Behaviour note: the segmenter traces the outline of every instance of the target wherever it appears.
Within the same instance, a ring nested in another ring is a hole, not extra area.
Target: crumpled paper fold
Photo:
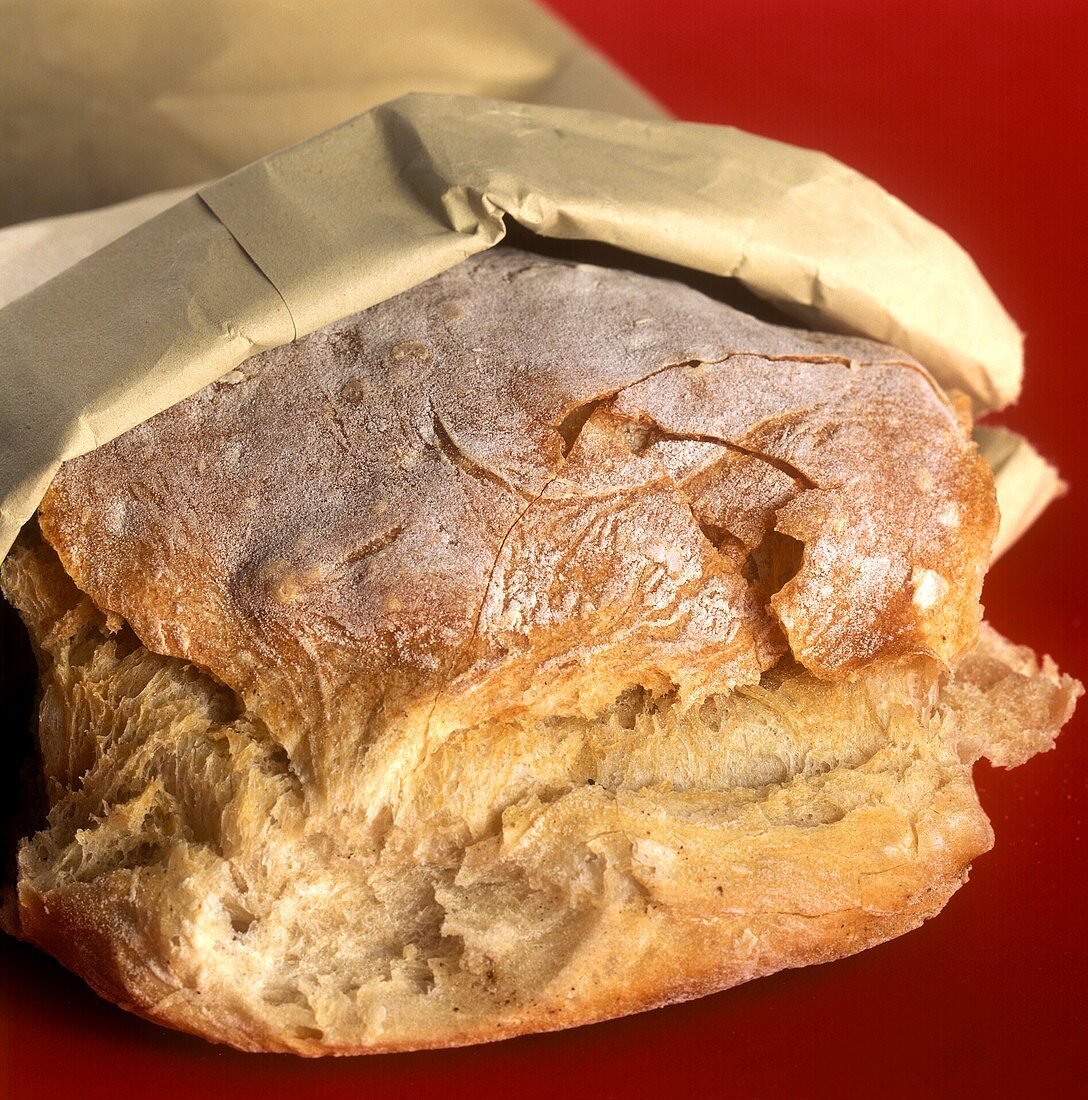
[[[1031,444],[1020,435],[998,426],[980,425],[975,427],[974,437],[982,455],[993,471],[1000,515],[1000,527],[991,550],[992,561],[1001,556],[1028,530],[1052,501],[1064,494],[1067,488],[1055,467],[1039,454]]]

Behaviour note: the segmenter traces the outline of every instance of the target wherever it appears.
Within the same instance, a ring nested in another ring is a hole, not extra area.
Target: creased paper
[[[0,436],[6,443],[0,470],[0,549],[4,550],[36,506],[60,462],[111,438],[213,380],[246,358],[404,290],[502,239],[507,217],[544,236],[595,240],[737,280],[813,327],[860,333],[898,345],[918,357],[944,385],[968,392],[979,409],[998,407],[1016,396],[1021,372],[1021,336],[967,255],[952,240],[873,183],[830,158],[726,128],[444,95],[411,95],[384,105],[208,186],[0,310]]]
[[[529,0],[178,0],[0,0],[0,225],[107,205],[148,193],[212,180],[407,92],[445,92],[611,111],[633,117],[664,117],[660,106],[551,14]]]
[[[0,229],[0,307],[5,306],[156,215],[175,205],[195,191],[195,186],[151,194],[95,210],[36,220]]]

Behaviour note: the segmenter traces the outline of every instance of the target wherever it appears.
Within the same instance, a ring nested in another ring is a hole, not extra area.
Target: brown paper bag
[[[0,225],[111,204],[148,193],[217,178],[275,150],[296,143],[384,101],[409,92],[445,92],[612,111],[634,117],[664,117],[660,106],[552,15],[528,0],[275,0],[110,0],[0,0]]]

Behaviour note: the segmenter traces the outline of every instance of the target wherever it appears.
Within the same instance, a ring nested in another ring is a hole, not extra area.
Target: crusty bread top
[[[758,679],[787,649],[819,678],[841,679],[880,659],[923,653],[951,663],[976,637],[980,588],[997,520],[992,482],[955,408],[916,362],[881,344],[769,325],[671,281],[493,249],[400,296],[296,343],[253,358],[227,378],[62,469],[40,508],[40,525],[78,586],[99,606],[124,618],[150,650],[203,665],[238,694],[289,750],[296,767],[342,805],[373,802],[350,777],[360,749],[390,725],[419,733],[510,714],[594,714],[630,687],[677,689],[684,705]],[[389,782],[412,761],[400,746],[376,772]]]

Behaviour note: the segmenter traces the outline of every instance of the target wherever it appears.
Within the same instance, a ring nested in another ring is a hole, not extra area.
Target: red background
[[[1087,1071],[1085,991],[1086,705],[1053,752],[1007,774],[981,764],[976,777],[998,840],[941,916],[907,937],[834,964],[781,974],[714,997],[594,1027],[450,1052],[311,1062],[276,1056],[247,1056],[153,1027],[100,1001],[76,979],[31,948],[0,938],[0,1083],[14,1096],[323,1096],[435,1094],[490,1096],[790,1095],[1079,1094]],[[556,9],[682,118],[725,123],[831,153],[874,178],[947,230],[969,250],[1028,336],[1028,381],[1021,404],[999,420],[1029,435],[1075,487],[992,572],[984,596],[990,619],[1014,639],[1051,652],[1065,669],[1086,677],[1084,541],[1088,517],[1088,469],[1084,460],[1086,377],[1082,348],[1088,238],[1088,135],[1083,77],[1088,5],[1072,1],[898,0],[552,0]]]

